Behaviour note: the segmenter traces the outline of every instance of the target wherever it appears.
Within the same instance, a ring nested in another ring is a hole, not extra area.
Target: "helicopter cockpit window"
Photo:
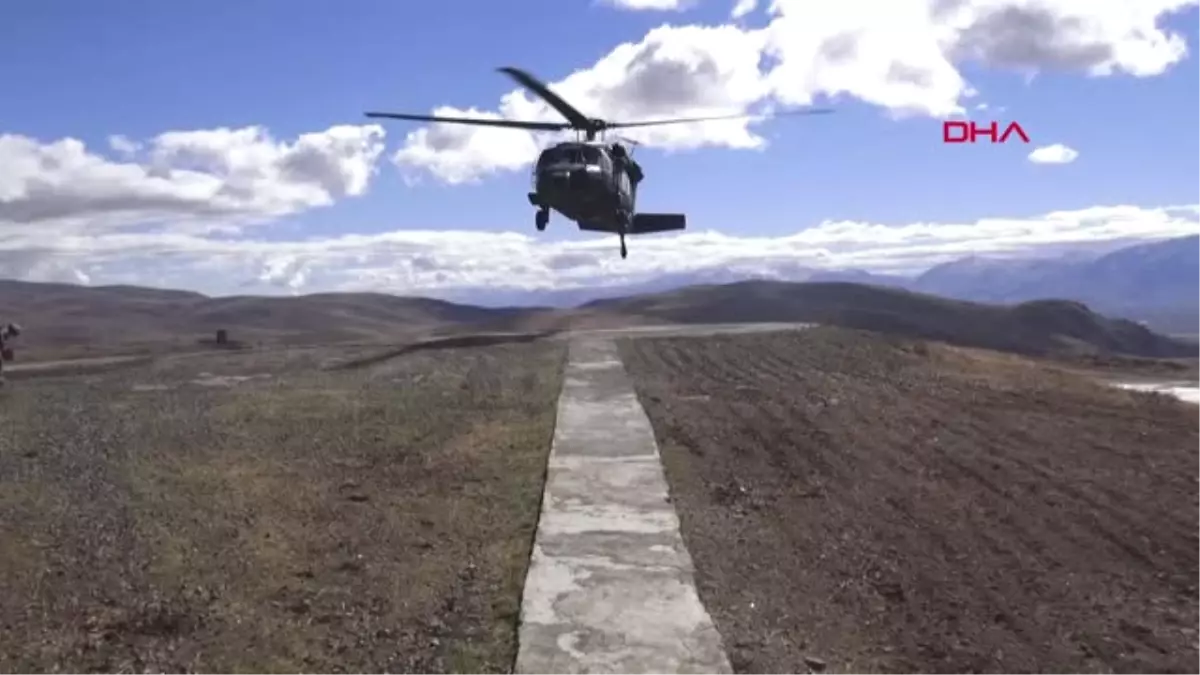
[[[548,149],[541,154],[538,159],[537,165],[539,169],[559,162],[559,152],[554,149]]]
[[[603,152],[598,148],[590,146],[572,146],[574,147],[553,148],[546,151],[540,156],[537,165],[537,169],[559,164],[578,164],[603,165],[606,158]]]
[[[606,173],[612,171],[612,165],[608,154],[597,148],[590,148],[596,154],[594,159],[589,158],[588,164],[598,165]]]

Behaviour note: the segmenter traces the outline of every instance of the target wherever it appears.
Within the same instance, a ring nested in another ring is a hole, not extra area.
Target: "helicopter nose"
[[[543,171],[540,176],[539,183],[548,188],[556,189],[560,188],[564,188],[568,185],[569,175],[567,171]]]
[[[568,165],[548,168],[540,173],[538,184],[544,189],[562,191],[584,189],[590,180],[590,175],[586,166],[574,166]]]

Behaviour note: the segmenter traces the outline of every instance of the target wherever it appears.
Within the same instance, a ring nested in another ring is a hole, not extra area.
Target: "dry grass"
[[[87,376],[20,379],[0,394],[0,671],[508,671],[513,660],[520,591],[536,522],[560,376],[562,346],[538,343],[414,354],[358,371],[319,371],[313,367],[340,355],[318,349],[178,357]]]
[[[623,344],[624,359],[655,428],[685,539],[696,564],[698,589],[726,641],[734,667],[741,672],[805,672],[807,656],[823,658],[832,672],[1194,672],[1197,661],[1197,408],[1170,398],[1109,388],[1082,376],[1010,355],[891,339],[838,329],[815,329],[795,334],[640,340]]]

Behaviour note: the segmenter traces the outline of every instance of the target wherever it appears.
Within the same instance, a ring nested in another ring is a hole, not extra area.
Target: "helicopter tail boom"
[[[635,235],[682,230],[686,229],[686,214],[652,213],[636,213],[633,218],[628,234]]]

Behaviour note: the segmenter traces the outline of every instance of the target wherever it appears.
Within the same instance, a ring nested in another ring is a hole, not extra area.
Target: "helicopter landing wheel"
[[[547,209],[539,209],[535,215],[535,225],[538,231],[544,231],[548,223],[549,217],[549,213]]]

